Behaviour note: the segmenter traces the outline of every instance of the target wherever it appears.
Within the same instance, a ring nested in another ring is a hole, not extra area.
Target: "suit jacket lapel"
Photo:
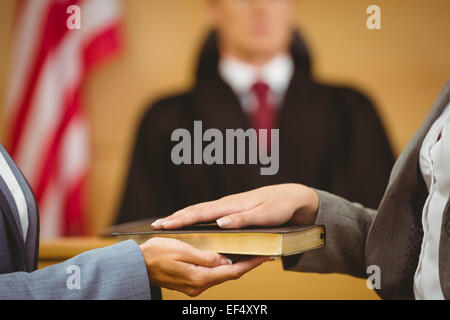
[[[421,219],[422,207],[427,193],[422,180],[418,160],[421,146],[424,138],[433,123],[440,115],[450,99],[450,81],[448,81],[421,128],[416,133],[398,159],[392,171],[388,187],[379,208],[378,213],[370,230],[366,245],[366,260],[368,265],[378,265],[382,271],[380,295],[387,298],[397,297],[414,298],[413,291],[413,278],[417,264],[417,245],[420,251],[421,237],[417,236],[422,232]]]
[[[13,198],[4,180],[0,175],[0,212],[2,212],[9,224],[12,229],[11,231],[11,235],[16,246],[15,248],[17,251],[16,253],[20,262],[20,266],[17,266],[21,269],[16,271],[26,271],[26,253],[24,240],[18,212]]]
[[[20,185],[27,203],[28,215],[28,228],[27,232],[25,245],[26,249],[27,263],[27,270],[30,272],[36,269],[38,260],[39,240],[39,216],[37,204],[34,196],[28,183],[22,174],[15,165],[13,171]]]
[[[0,151],[8,164],[12,172],[16,178],[23,193],[27,204],[28,216],[28,226],[25,245],[26,257],[26,263],[27,271],[32,271],[36,269],[37,265],[37,260],[39,245],[39,229],[38,208],[34,196],[28,183],[19,168],[17,167],[4,148],[0,144]],[[18,231],[22,237],[23,232],[21,227],[19,216],[16,211],[14,215],[18,229]],[[17,210],[14,202],[13,201],[14,206],[11,208]]]
[[[388,187],[389,188],[400,179],[397,178],[403,175],[405,171],[409,171],[411,166],[417,167],[418,163],[417,161],[422,143],[431,126],[440,115],[447,104],[450,96],[450,79],[444,87],[440,95],[434,104],[425,121],[409,142],[404,150],[400,155],[393,168]]]

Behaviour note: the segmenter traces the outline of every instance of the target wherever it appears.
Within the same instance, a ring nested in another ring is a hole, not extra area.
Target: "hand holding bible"
[[[146,263],[149,279],[151,284],[182,292],[190,296],[194,296],[198,295],[208,288],[226,281],[237,279],[247,272],[258,266],[269,259],[268,257],[255,257],[232,264],[230,260],[224,256],[211,251],[205,251],[199,250],[183,242],[174,239],[158,238],[153,238],[140,245]]]

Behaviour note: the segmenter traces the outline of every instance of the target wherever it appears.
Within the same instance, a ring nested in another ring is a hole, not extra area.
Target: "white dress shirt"
[[[419,161],[421,172],[427,187],[429,194],[424,205],[422,216],[422,222],[424,234],[421,249],[418,265],[414,278],[414,293],[416,299],[444,299],[439,276],[439,248],[443,216],[448,202],[450,198],[450,103],[441,115],[434,123],[427,134],[423,142],[420,152]]]
[[[6,184],[14,199],[16,205],[20,220],[24,241],[26,241],[26,237],[28,229],[28,209],[25,197],[23,192],[16,178],[6,160],[0,151],[0,176],[2,177]]]
[[[292,58],[289,54],[279,54],[263,66],[259,67],[247,63],[230,56],[222,57],[219,62],[219,73],[222,78],[232,89],[239,99],[243,110],[247,113],[252,113],[257,106],[256,99],[251,89],[254,83],[261,81],[266,83],[270,88],[270,93],[271,105],[278,108],[281,104],[294,72],[294,64]]]

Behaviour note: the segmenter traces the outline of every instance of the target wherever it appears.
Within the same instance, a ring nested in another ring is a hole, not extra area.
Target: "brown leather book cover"
[[[151,224],[159,218],[152,218],[119,225],[111,227],[103,233],[105,236],[132,235],[157,234],[162,234],[166,233],[173,234],[204,233],[217,233],[215,232],[224,233],[272,233],[281,234],[306,230],[317,226],[315,225],[306,226],[292,225],[284,225],[276,227],[247,227],[239,229],[223,229],[218,226],[216,222],[197,224],[177,229],[165,230],[151,228]]]

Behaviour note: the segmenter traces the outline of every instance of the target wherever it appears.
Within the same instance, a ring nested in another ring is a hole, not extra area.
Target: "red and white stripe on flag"
[[[86,72],[97,62],[105,58],[119,47],[118,29],[121,16],[120,0],[19,0],[13,34],[10,74],[5,113],[8,142],[8,150],[28,180],[34,192],[39,206],[41,225],[41,238],[49,238],[64,235],[77,235],[86,233],[83,217],[84,199],[83,187],[89,166],[89,136],[87,122],[83,114],[80,96],[80,90],[85,80]],[[72,14],[68,7],[76,4],[80,9],[80,29],[69,29],[67,23]]]

